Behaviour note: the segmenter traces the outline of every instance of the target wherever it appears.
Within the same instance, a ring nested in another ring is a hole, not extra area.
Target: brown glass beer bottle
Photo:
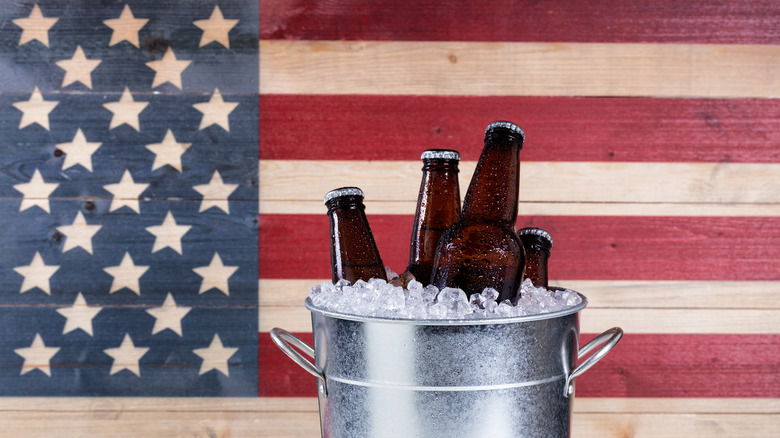
[[[522,243],[525,250],[526,259],[525,268],[525,278],[530,279],[534,286],[548,288],[548,272],[547,265],[553,243],[552,238],[548,232],[542,229],[533,227],[521,228],[517,233]]]
[[[524,141],[524,134],[520,127],[510,122],[500,121],[489,124],[485,132],[484,147],[465,197],[461,216],[443,235],[437,247],[432,282],[437,287],[459,287],[469,296],[488,287],[496,289],[499,293],[498,301],[514,299],[522,278],[525,259],[523,247],[515,231],[519,192],[519,153]]]
[[[332,281],[336,283],[340,279],[348,280],[352,285],[359,279],[366,281],[372,278],[386,279],[386,272],[365,214],[364,197],[362,190],[356,187],[344,187],[328,192],[324,198],[324,202],[328,209],[328,214],[330,221],[331,251]]]
[[[409,263],[407,269],[417,280],[425,285],[430,284],[436,248],[442,234],[459,218],[461,210],[458,177],[458,163],[460,159],[460,155],[457,151],[441,149],[431,149],[423,152],[421,158],[423,163],[422,172],[422,178],[411,237]]]

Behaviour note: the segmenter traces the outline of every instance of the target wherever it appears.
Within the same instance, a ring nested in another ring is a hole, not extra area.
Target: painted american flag
[[[2,20],[2,75],[0,152],[3,205],[0,229],[2,252],[0,323],[0,396],[255,396],[257,392],[257,156],[258,96],[257,3],[245,1],[196,2],[112,1],[6,1],[0,8]]]
[[[772,437],[780,430],[780,305],[780,167],[780,10],[774,1],[534,1],[264,0],[260,2],[211,0],[161,1],[19,0],[2,4],[1,191],[4,204],[0,365],[0,420],[8,436],[190,436],[318,437],[316,383],[271,344],[267,331],[282,326],[311,343],[311,324],[302,302],[311,286],[328,279],[328,235],[321,195],[334,187],[357,184],[365,190],[368,215],[385,262],[398,271],[405,265],[419,179],[419,153],[429,147],[460,149],[463,193],[482,145],[482,129],[494,119],[510,119],[529,134],[521,158],[520,226],[531,224],[550,230],[555,239],[550,270],[552,282],[581,291],[591,300],[582,317],[583,341],[615,324],[628,333],[615,350],[578,380],[572,437]],[[191,144],[179,157],[165,151],[165,145]],[[209,116],[199,110],[218,95],[222,101]],[[170,64],[159,77],[154,67],[167,58]],[[214,187],[207,196],[195,188]]]

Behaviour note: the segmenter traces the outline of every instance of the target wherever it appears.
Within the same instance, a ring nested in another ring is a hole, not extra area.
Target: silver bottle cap
[[[523,130],[517,125],[511,122],[507,121],[497,121],[488,125],[485,131],[485,135],[486,134],[494,129],[498,128],[502,128],[507,129],[520,136],[523,141],[525,140],[525,135]]]
[[[526,227],[528,228],[523,228],[517,231],[518,236],[528,235],[532,235],[537,236],[548,241],[552,249],[553,244],[553,240],[550,234],[546,231],[542,229],[533,227]]]
[[[421,160],[432,159],[454,160],[461,161],[461,156],[456,150],[435,149],[430,149],[424,151],[421,156]]]
[[[362,190],[356,187],[343,187],[341,188],[335,189],[327,193],[324,197],[323,203],[327,204],[327,202],[333,199],[346,196],[358,196],[362,198],[365,196]]]

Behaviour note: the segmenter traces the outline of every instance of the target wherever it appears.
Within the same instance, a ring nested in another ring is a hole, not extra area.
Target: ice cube
[[[528,279],[519,287],[520,298],[514,306],[507,299],[500,303],[495,302],[499,295],[495,289],[487,288],[479,294],[473,294],[470,298],[459,288],[445,288],[441,290],[432,285],[424,286],[416,280],[410,281],[405,289],[391,284],[381,279],[372,279],[368,281],[359,280],[353,285],[343,279],[334,284],[327,282],[312,287],[309,296],[315,306],[333,311],[371,317],[384,317],[414,319],[463,319],[512,317],[558,311],[580,304],[582,300],[576,292],[569,290],[550,290],[534,287]]]

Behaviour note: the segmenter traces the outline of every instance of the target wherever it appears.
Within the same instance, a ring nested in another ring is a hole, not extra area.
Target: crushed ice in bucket
[[[463,290],[456,288],[445,288],[441,290],[431,285],[423,287],[421,283],[415,280],[411,281],[406,289],[392,285],[381,279],[372,279],[367,282],[359,279],[353,286],[347,281],[341,280],[335,284],[325,282],[312,288],[309,296],[314,306],[330,311],[358,316],[403,319],[422,320],[481,319],[529,316],[561,311],[574,307],[581,303],[581,297],[572,290],[551,290],[533,286],[530,280],[525,280],[521,286],[521,297],[515,305],[506,300],[500,303],[495,301],[499,293],[493,288],[485,288],[482,293],[467,297]]]

